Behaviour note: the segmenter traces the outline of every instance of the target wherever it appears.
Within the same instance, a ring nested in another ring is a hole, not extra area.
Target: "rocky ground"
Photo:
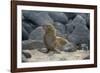
[[[75,60],[89,58],[89,47],[90,31],[90,15],[87,13],[78,13],[62,12],[52,12],[34,11],[26,10],[22,10],[22,52],[23,50],[22,55],[23,62],[26,61],[41,61],[58,60]],[[47,50],[44,45],[43,41],[43,37],[44,31],[42,27],[42,25],[45,25],[49,23],[51,24],[55,27],[57,35],[58,36],[62,37],[68,40],[72,43],[71,45],[67,45],[60,54],[54,54],[50,55],[50,53],[45,53]],[[75,46],[79,46],[79,48],[75,48]],[[27,53],[25,52],[26,50],[30,52]]]
[[[89,59],[89,51],[79,50],[72,52],[66,52],[62,51],[61,54],[53,53],[54,52],[47,53],[43,53],[35,49],[36,50],[30,50],[32,51],[27,50],[25,50],[31,54],[31,58],[27,58],[27,60],[25,61],[30,62],[38,62],[51,61],[62,61],[67,60],[65,61],[70,60],[82,60]]]

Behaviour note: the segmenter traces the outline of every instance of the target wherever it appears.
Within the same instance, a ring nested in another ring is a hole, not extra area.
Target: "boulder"
[[[64,45],[62,49],[62,51],[68,52],[72,52],[77,50],[77,49],[76,45],[72,44],[73,43],[69,43],[65,45]]]
[[[75,44],[88,43],[89,41],[89,33],[90,35],[88,28],[84,25],[81,24],[81,23],[77,26],[75,26],[75,28],[72,33],[68,36],[68,38],[71,42]]]
[[[27,62],[28,61],[25,55],[23,53],[22,55],[22,62]]]
[[[65,34],[65,27],[62,23],[58,22],[55,22],[54,25],[57,31],[58,30],[60,33]]]
[[[22,48],[23,50],[27,50],[38,49],[46,47],[45,46],[43,42],[44,41],[36,40],[24,40],[26,41],[22,41]]]
[[[88,13],[80,13],[79,15],[83,17],[86,21],[86,24],[89,29],[90,25],[90,14]]]
[[[37,24],[38,25],[42,25],[50,23],[53,24],[53,20],[51,18],[48,14],[48,12],[36,11],[29,11],[23,10],[23,16],[29,20],[33,21],[32,22]]]
[[[74,23],[69,23],[65,25],[66,31],[65,31],[67,35],[68,33],[68,35],[72,33],[75,28],[76,27],[72,24]]]
[[[73,20],[71,18],[65,26],[65,31],[67,35],[71,34],[73,31],[75,27],[74,23],[73,25]]]
[[[29,39],[34,40],[43,40],[43,36],[45,32],[41,26],[39,27],[38,27],[30,33],[29,38]]]
[[[50,17],[56,22],[59,22],[65,24],[68,22],[68,17],[62,12],[49,12]]]
[[[22,54],[27,58],[31,58],[31,53],[23,51],[22,50]]]
[[[31,23],[27,23],[23,21],[22,23],[22,27],[24,27],[27,32],[30,33],[33,29],[31,25],[29,24]]]
[[[81,25],[85,25],[86,27],[86,21],[82,16],[78,15],[73,19],[72,24],[76,26]]]
[[[66,24],[66,34],[68,34],[68,35],[72,33],[74,29],[80,25],[82,25],[83,27],[83,25],[87,27],[86,25],[86,21],[82,16],[78,15],[72,20],[69,20],[68,24]]]
[[[72,20],[73,21],[67,24],[66,25],[66,32],[68,35],[68,40],[71,42],[75,44],[88,43],[89,41],[89,33],[90,35],[89,30],[86,25],[86,21],[82,16],[78,15]]]

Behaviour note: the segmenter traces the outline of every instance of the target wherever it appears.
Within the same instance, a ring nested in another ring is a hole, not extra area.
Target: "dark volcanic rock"
[[[73,19],[73,20],[71,24],[72,25],[74,26],[74,31],[73,29],[72,33],[69,34],[68,39],[75,44],[86,43],[88,43],[89,39],[89,31],[86,25],[86,21],[85,20],[82,16],[78,15]],[[72,28],[71,25],[70,27]],[[69,25],[70,25],[70,24],[69,23]],[[70,30],[70,29],[69,28],[69,30]]]
[[[26,30],[29,34],[33,29],[31,25],[30,24],[23,21],[22,24],[22,25]]]
[[[25,55],[23,53],[22,55],[22,62],[27,62],[28,61]]]
[[[77,48],[74,44],[70,43],[68,44],[66,44],[65,47],[64,45],[62,50],[66,52],[72,52],[77,50]]]
[[[27,40],[28,39],[28,35],[29,33],[24,29],[26,28],[22,27],[22,40]]]
[[[65,31],[67,35],[68,35],[73,32],[73,31],[75,27],[74,23],[73,25],[73,20],[71,19],[67,22],[69,23],[65,25]]]
[[[22,44],[22,49],[25,50],[37,49],[44,48],[45,47],[43,41],[39,40],[25,40],[27,41],[23,41]]]
[[[61,23],[57,22],[56,21],[54,25],[55,27],[60,33],[65,34],[65,26]]]
[[[27,58],[31,58],[31,54],[28,52],[22,51],[22,54]]]
[[[65,24],[68,22],[68,17],[62,12],[49,12],[49,14],[51,17],[55,22],[59,22]]]
[[[73,24],[74,23],[69,23],[65,25],[66,29],[65,33],[66,31],[66,34],[70,35],[68,34],[72,33],[75,27]]]
[[[66,32],[68,35],[71,34],[76,27],[80,29],[80,26],[78,25],[81,25],[85,27],[86,25],[86,21],[82,16],[78,15],[72,20],[71,19],[67,25],[66,23]]]
[[[80,13],[79,15],[83,17],[86,21],[86,24],[89,29],[90,25],[90,14],[88,13]]]
[[[36,40],[43,40],[43,36],[45,32],[41,26],[39,27],[38,27],[30,33],[29,38],[29,39]]]
[[[69,40],[75,44],[86,43],[88,43],[89,39],[89,32],[88,28],[84,25],[80,25],[76,26],[74,30],[68,37]]]
[[[74,19],[76,15],[76,13],[65,13],[69,20],[70,19]]]
[[[82,16],[78,15],[73,19],[72,24],[76,26],[81,25],[86,25],[86,21]]]
[[[43,12],[31,11],[27,11],[23,10],[23,15],[26,19],[30,20],[34,23],[39,24],[37,25],[42,25],[50,23],[53,24],[53,21],[48,14],[48,12]]]

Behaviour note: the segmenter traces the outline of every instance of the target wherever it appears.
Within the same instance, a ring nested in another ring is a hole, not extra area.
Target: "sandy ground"
[[[51,61],[58,61],[71,60],[82,60],[87,57],[89,57],[89,53],[90,55],[89,51],[79,50],[78,50],[74,52],[65,52],[63,51],[59,54],[51,52],[49,53],[43,53],[35,49],[36,50],[26,50],[31,53],[32,57],[30,58],[28,58],[28,62],[38,62]]]

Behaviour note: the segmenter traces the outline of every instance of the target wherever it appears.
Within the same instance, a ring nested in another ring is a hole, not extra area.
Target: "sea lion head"
[[[48,32],[51,32],[55,30],[54,26],[52,25],[54,24],[47,23],[49,24],[42,25],[43,29]]]

